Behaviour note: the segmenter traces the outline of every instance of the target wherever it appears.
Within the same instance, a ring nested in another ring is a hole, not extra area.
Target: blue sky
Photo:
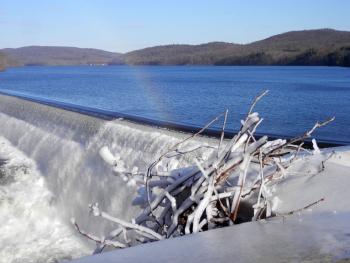
[[[33,45],[52,45],[86,47],[98,48],[113,51],[124,52],[150,46],[168,44],[178,44],[182,43],[195,44],[217,41],[244,43],[255,41],[284,31],[319,28],[332,28],[350,31],[350,20],[349,16],[350,0],[228,0],[129,0],[123,1],[111,0],[0,0],[0,48]]]

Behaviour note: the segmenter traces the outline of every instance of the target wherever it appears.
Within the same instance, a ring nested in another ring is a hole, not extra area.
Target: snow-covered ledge
[[[176,262],[180,263],[189,262],[207,263],[218,262],[324,262],[350,257],[350,240],[349,225],[350,213],[341,213],[337,214],[331,213],[295,215],[287,219],[277,218],[268,222],[262,221],[242,224],[237,226],[218,229],[183,237],[141,245],[136,247],[108,252],[79,259],[73,262],[80,263],[91,263],[102,262],[106,263],[125,262],[151,263],[158,262]]]
[[[328,160],[322,172],[314,173],[319,154],[312,155],[302,160],[293,170],[287,171],[289,175],[283,183],[279,184],[274,193],[279,198],[275,200],[276,211],[282,214],[301,208],[306,204],[310,204],[315,200],[324,200],[309,208],[303,209],[287,216],[278,216],[266,221],[252,222],[162,241],[140,245],[132,248],[117,250],[93,256],[85,257],[72,262],[79,263],[110,262],[198,262],[203,263],[224,262],[332,262],[350,258],[350,193],[349,189],[350,181],[350,147],[341,147],[321,151],[328,153],[334,152]]]

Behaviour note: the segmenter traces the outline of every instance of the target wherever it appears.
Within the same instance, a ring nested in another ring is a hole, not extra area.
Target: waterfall
[[[82,228],[91,231],[98,236],[113,228],[110,224],[100,219],[89,216],[88,204],[97,201],[102,209],[118,217],[128,220],[136,216],[139,211],[137,207],[132,207],[131,203],[136,194],[135,189],[128,188],[122,179],[112,173],[111,168],[103,162],[98,153],[101,147],[108,146],[112,153],[120,155],[126,166],[130,170],[135,166],[142,170],[146,169],[151,162],[166,149],[183,138],[183,134],[140,125],[121,120],[106,121],[78,113],[39,104],[12,97],[0,95],[0,136],[14,148],[17,156],[21,155],[22,160],[26,159],[32,172],[24,176],[33,176],[32,180],[26,181],[26,185],[16,193],[10,193],[28,195],[28,191],[34,191],[32,195],[20,202],[33,202],[32,198],[37,194],[35,186],[29,183],[40,184],[41,196],[36,197],[37,202],[45,203],[44,218],[56,217],[52,220],[57,220],[75,235],[74,231],[68,222],[73,216]],[[84,252],[91,251],[91,244],[75,236],[74,242],[81,242],[80,246]],[[33,206],[24,204],[21,212],[25,214],[32,213]],[[0,213],[6,213],[6,206],[0,202]],[[188,160],[183,158],[175,165],[185,165]],[[5,189],[9,189],[8,185],[0,185]],[[188,144],[195,145],[199,142],[194,141]],[[35,220],[40,220],[40,218],[33,218],[33,225]],[[24,215],[22,220],[29,220]],[[6,194],[2,194],[6,200]],[[17,182],[15,177],[13,183]],[[35,236],[35,232],[30,234]]]

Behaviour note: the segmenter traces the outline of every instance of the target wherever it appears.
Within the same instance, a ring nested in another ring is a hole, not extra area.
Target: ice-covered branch
[[[90,205],[92,214],[118,225],[118,228],[103,239],[98,238],[81,230],[78,225],[74,222],[75,229],[82,235],[98,244],[98,251],[102,251],[106,245],[122,248],[133,244],[149,242],[198,232],[230,225],[245,221],[257,220],[274,215],[272,201],[269,199],[274,186],[285,179],[289,173],[288,169],[300,156],[300,151],[307,155],[317,155],[322,153],[314,140],[314,152],[307,151],[303,147],[303,141],[311,136],[315,130],[326,125],[334,120],[334,117],[324,122],[317,122],[312,128],[301,135],[289,140],[276,139],[270,142],[266,135],[258,138],[254,136],[257,128],[263,120],[258,113],[253,111],[256,105],[269,91],[265,91],[254,99],[244,120],[242,120],[240,129],[233,138],[225,140],[225,130],[228,117],[228,111],[219,115],[197,132],[176,143],[152,161],[148,167],[140,167],[146,173],[141,173],[135,167],[130,173],[118,154],[112,154],[107,146],[101,148],[99,152],[102,159],[111,167],[114,172],[136,187],[138,195],[132,203],[140,207],[141,211],[133,222],[125,221],[100,210],[97,204]],[[224,117],[220,137],[217,144],[203,143],[199,142],[189,145],[185,143],[201,134],[222,117]],[[179,155],[192,161],[192,166],[178,167],[174,171],[162,162],[166,159],[180,165],[178,159]],[[321,199],[299,210],[293,211],[289,214],[305,209],[322,201]],[[322,171],[326,159],[319,163]],[[200,153],[208,150],[210,154],[200,155]],[[114,240],[117,236],[125,244]],[[247,205],[250,212],[245,212]],[[131,230],[133,235],[129,234]]]

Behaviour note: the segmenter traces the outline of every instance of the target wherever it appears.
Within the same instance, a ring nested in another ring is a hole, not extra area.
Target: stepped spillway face
[[[1,168],[0,181],[0,246],[3,248],[0,253],[0,262],[15,262],[19,261],[34,262],[52,262],[56,260],[74,258],[91,253],[93,248],[92,244],[79,237],[70,224],[70,218],[74,217],[81,227],[90,230],[99,237],[113,226],[102,220],[89,216],[88,205],[97,201],[103,209],[123,219],[130,220],[139,212],[137,208],[130,206],[136,194],[122,179],[112,173],[111,168],[99,157],[99,150],[104,146],[108,146],[112,153],[119,154],[127,169],[131,169],[136,166],[142,171],[160,154],[166,149],[183,138],[182,134],[134,124],[121,120],[107,121],[39,104],[8,96],[0,95],[0,136],[1,140],[0,151]],[[181,159],[166,165],[173,169],[180,165],[186,165],[189,160]],[[191,146],[197,142],[190,142]]]

